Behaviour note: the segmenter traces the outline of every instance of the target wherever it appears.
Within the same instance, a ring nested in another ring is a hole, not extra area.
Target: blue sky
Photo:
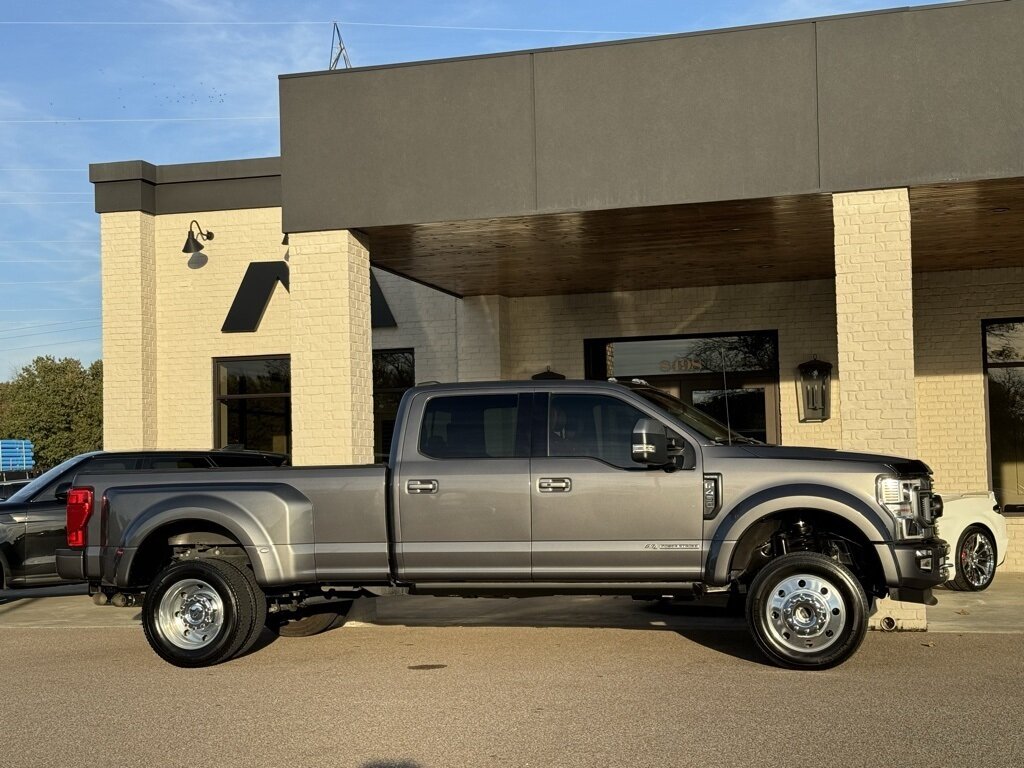
[[[328,68],[333,20],[339,22],[353,65],[357,66],[591,42],[653,34],[674,33],[926,3],[871,0],[597,0],[507,2],[455,0],[375,2],[348,0],[294,2],[210,0],[93,1],[61,0],[39,3],[0,0],[0,381],[39,354],[76,357],[87,363],[101,356],[98,225],[87,175],[88,163],[135,159],[161,164],[277,155],[279,151],[277,74]]]

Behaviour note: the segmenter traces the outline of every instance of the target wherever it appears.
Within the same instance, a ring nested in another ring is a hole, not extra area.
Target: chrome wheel
[[[829,647],[838,640],[847,620],[845,601],[836,586],[821,576],[801,573],[789,576],[776,583],[771,592],[770,599],[765,602],[766,626],[776,643],[796,652],[819,651]]]
[[[981,588],[987,586],[993,578],[995,569],[995,554],[994,547],[989,537],[980,530],[972,530],[962,541],[958,555],[957,567],[965,580],[974,588]]]
[[[168,642],[181,649],[195,650],[204,648],[216,640],[224,625],[224,603],[217,591],[207,582],[197,579],[188,579],[175,583],[161,598],[158,610],[157,622],[160,632]]]

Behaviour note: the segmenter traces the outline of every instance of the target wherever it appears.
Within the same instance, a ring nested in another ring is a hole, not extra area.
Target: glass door
[[[742,435],[767,443],[778,443],[780,439],[777,337],[774,331],[706,336],[684,336],[610,340],[589,340],[586,344],[587,374],[589,378],[640,378],[709,414]]]
[[[992,485],[998,501],[1008,511],[1024,512],[1024,318],[983,322],[985,360],[988,388],[988,411]]]

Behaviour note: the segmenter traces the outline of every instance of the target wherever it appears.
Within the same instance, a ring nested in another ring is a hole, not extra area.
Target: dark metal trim
[[[221,329],[222,333],[256,332],[279,281],[289,291],[289,267],[286,261],[250,262]]]
[[[280,157],[156,166],[144,161],[130,161],[89,165],[89,179],[95,186],[95,209],[97,213],[139,211],[155,215],[190,212],[200,210],[234,210],[282,206]]]
[[[561,46],[555,46],[491,53],[365,66],[334,70],[324,70],[283,74],[278,75],[279,80],[326,76],[342,76],[358,73],[456,62],[460,62],[596,48],[715,35],[766,29],[900,13],[925,11],[1004,2],[1009,0],[955,0],[919,6],[906,6],[826,16],[818,16],[774,22],[697,31],[631,37],[616,40]]]

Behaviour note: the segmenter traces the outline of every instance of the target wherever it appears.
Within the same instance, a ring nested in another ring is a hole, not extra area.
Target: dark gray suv
[[[0,588],[21,588],[50,585],[62,581],[56,571],[55,550],[66,546],[66,496],[72,480],[78,472],[91,471],[228,468],[233,467],[276,467],[287,463],[287,455],[241,450],[93,452],[73,457],[36,478],[0,503]]]

